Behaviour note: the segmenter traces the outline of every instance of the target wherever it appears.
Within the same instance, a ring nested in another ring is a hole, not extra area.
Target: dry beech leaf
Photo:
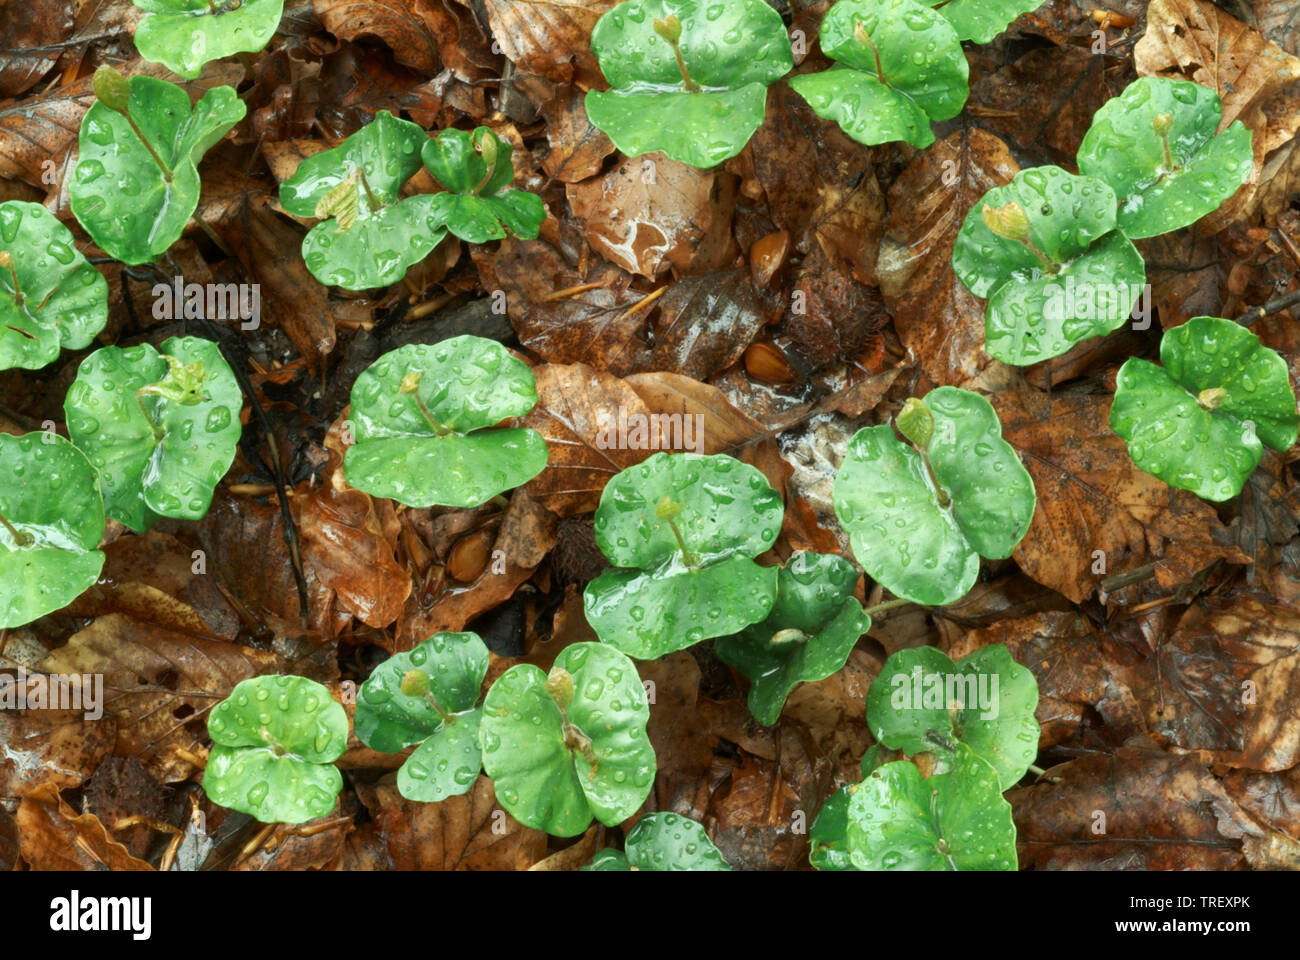
[[[606,158],[617,150],[607,135],[591,125],[585,110],[585,92],[575,87],[569,87],[563,95],[555,97],[542,106],[541,112],[546,122],[546,135],[550,149],[541,166],[551,178],[562,183],[575,183],[593,176],[600,171]]]
[[[112,751],[115,741],[116,722],[111,716],[89,719],[86,710],[58,710],[46,708],[36,710],[0,709],[0,784],[0,797],[21,797],[41,784],[51,783],[58,789],[76,788],[85,782]]]
[[[602,14],[615,5],[616,0],[483,0],[494,38],[506,56],[524,72],[541,75],[555,81],[566,82],[572,77],[573,71],[570,61],[577,57],[594,61],[589,50],[589,40],[596,22]]]
[[[92,814],[79,815],[62,799],[55,785],[48,784],[28,793],[19,806],[16,817],[21,856],[34,870],[81,871],[105,870],[149,871],[154,869],[151,865],[130,855],[124,846],[113,839],[99,819]]]
[[[951,134],[916,156],[888,192],[889,213],[876,270],[887,307],[893,315],[899,337],[931,379],[939,385],[961,385],[990,362],[984,351],[984,308],[955,275],[951,262],[952,249],[967,212],[989,189],[1009,183],[1019,169],[1003,141],[974,127]]]
[[[429,24],[419,13],[419,4],[409,0],[312,0],[312,6],[323,27],[341,40],[355,40],[362,37],[377,37],[391,49],[395,60],[431,78],[441,67],[437,40]]]

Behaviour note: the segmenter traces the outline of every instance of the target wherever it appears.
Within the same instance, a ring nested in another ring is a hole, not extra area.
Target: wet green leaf
[[[108,316],[106,280],[77,249],[72,233],[40,204],[18,201],[0,202],[0,252],[8,254],[10,265],[0,265],[0,370],[15,367],[37,370],[57,358],[61,348],[78,349],[86,347],[105,324]]]
[[[1080,172],[1108,183],[1119,198],[1118,226],[1131,238],[1151,237],[1188,226],[1222,205],[1250,177],[1253,167],[1251,132],[1239,120],[1218,133],[1222,115],[1220,99],[1215,91],[1192,82],[1154,77],[1139,78],[1098,110],[1077,154]],[[1157,118],[1166,118],[1169,158],[1156,127]]]
[[[299,823],[327,815],[334,807],[343,782],[340,772],[331,764],[345,752],[348,730],[347,715],[323,685],[299,676],[260,676],[242,681],[210,713],[207,729],[213,742],[203,779],[203,788],[212,802],[250,815],[265,823]]]
[[[718,638],[713,646],[719,658],[745,675],[751,681],[748,703],[751,714],[764,725],[776,724],[788,695],[800,683],[822,680],[842,668],[859,637],[869,629],[871,621],[853,595],[858,574],[851,564],[839,556],[797,552],[777,574],[776,600],[765,620],[734,635]]]
[[[1261,344],[1252,332],[1231,320],[1198,316],[1164,334],[1160,351],[1162,367],[1136,357],[1127,360],[1118,373],[1110,427],[1127,441],[1129,454],[1139,467],[1175,487],[1191,491],[1206,500],[1221,501],[1236,496],[1261,459],[1262,442],[1279,451],[1288,450],[1297,440],[1296,400],[1283,357]]]
[[[579,641],[564,648],[556,659],[550,678],[566,672],[572,681],[572,700],[564,714],[547,690],[547,674],[529,663],[510,668],[495,682],[485,698],[480,736],[485,772],[493,779],[498,801],[519,823],[563,838],[583,832],[594,817],[611,826],[626,820],[642,805],[653,784],[656,762],[646,731],[650,709],[634,663],[611,646]]]
[[[465,334],[434,344],[409,344],[383,355],[357,378],[351,396],[356,443],[345,455],[345,478],[349,484],[374,496],[388,497],[411,506],[476,506],[535,477],[547,464],[548,450],[540,434],[529,428],[492,428],[506,418],[524,416],[537,401],[533,372],[497,342]]]
[[[867,723],[877,741],[887,747],[903,751],[910,756],[924,751],[950,758],[958,741],[965,744],[994,767],[1003,791],[1017,783],[1038,754],[1039,726],[1035,718],[1038,696],[1037,682],[1030,671],[1013,660],[1004,645],[996,644],[980,648],[956,663],[934,647],[909,648],[890,655],[869,690],[866,706]]]
[[[430,208],[434,221],[468,243],[483,243],[504,238],[507,230],[524,239],[535,238],[545,217],[545,208],[541,198],[527,191],[506,188],[513,180],[512,145],[486,127],[478,127],[472,133],[450,127],[424,143],[422,154],[425,165],[446,191],[430,197]]]
[[[762,0],[732,0],[726,3],[691,0],[629,0],[607,11],[597,23],[590,43],[611,90],[588,92],[585,106],[592,124],[605,132],[627,157],[660,150],[674,160],[703,168],[712,167],[739,153],[763,121],[767,87],[788,72],[793,66],[791,45],[780,15]],[[688,89],[672,46],[655,28],[655,20],[675,16],[680,24],[679,45],[682,61],[697,90]]]
[[[851,794],[848,787],[842,787],[827,799],[815,818],[809,832],[809,862],[815,869],[823,871],[843,871],[855,869],[848,848],[848,810]]]
[[[97,549],[105,530],[104,510],[94,470],[81,452],[68,441],[54,433],[34,432],[21,436],[0,433],[0,508],[0,629],[15,628],[65,606],[96,582],[106,557]]]
[[[137,75],[129,78],[129,120],[97,100],[83,116],[78,141],[79,156],[69,189],[71,210],[97,245],[114,258],[133,265],[152,261],[166,251],[181,235],[198,204],[201,186],[197,165],[205,153],[245,116],[245,106],[231,86],[212,87],[191,109],[190,98],[183,88],[153,77]],[[154,155],[170,170],[170,179]]]
[[[932,480],[918,451],[898,440],[887,424],[862,429],[851,440],[833,487],[834,511],[849,537],[855,557],[871,577],[899,597],[930,606],[952,603],[967,593],[978,575],[980,556],[996,559],[1008,557],[1028,530],[1036,502],[1033,483],[1012,447],[1001,438],[1001,426],[991,405],[977,394],[954,387],[940,387],[926,395],[924,402],[934,417],[934,434],[926,449],[936,477]]]
[[[921,149],[934,142],[930,122],[950,119],[958,114],[967,100],[969,68],[956,33],[946,18],[913,0],[838,0],[827,13],[820,27],[821,50],[838,64],[829,71],[795,76],[789,85],[805,99],[819,116],[837,122],[845,133],[861,143],[871,145],[902,140]]]
[[[700,824],[692,819],[668,812],[661,811],[648,814],[640,819],[627,837],[623,854],[613,851],[600,851],[583,870],[700,871],[729,871],[730,867]]]
[[[652,659],[708,638],[729,635],[766,617],[775,599],[777,571],[754,563],[752,559],[769,548],[779,533],[784,510],[779,496],[758,470],[729,456],[659,453],[615,475],[605,487],[595,517],[596,542],[614,567],[592,580],[584,592],[585,613],[600,639],[639,659]]]
[[[232,464],[242,431],[240,419],[243,397],[234,375],[214,342],[194,337],[175,337],[163,342],[160,352],[147,342],[126,349],[113,346],[98,349],[82,362],[64,402],[70,438],[86,454],[99,475],[108,515],[142,533],[161,516],[198,521],[207,513],[216,486]]]
[[[1044,4],[1045,0],[924,0],[928,6],[934,7],[952,24],[960,40],[972,40],[981,44],[990,42],[1021,14],[1033,11]]]
[[[161,63],[177,74],[188,79],[197,79],[206,63],[244,52],[261,51],[273,36],[282,16],[284,0],[138,0],[132,0],[134,6],[147,13],[135,30],[134,43],[141,56],[150,61]]]

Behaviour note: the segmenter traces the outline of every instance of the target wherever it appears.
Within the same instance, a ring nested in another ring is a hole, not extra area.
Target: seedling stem
[[[434,417],[422,398],[418,390],[421,377],[420,373],[412,371],[405,375],[400,387],[400,392],[413,394],[417,407],[436,436],[445,436],[453,432],[453,428],[443,424]]]
[[[943,508],[947,508],[951,502],[949,495],[940,483],[933,469],[928,453],[928,448],[934,434],[934,423],[933,416],[923,401],[917,398],[908,398],[896,419],[896,425],[905,438],[909,440],[921,458],[936,494],[939,505]]]
[[[699,92],[702,88],[690,75],[680,50],[679,42],[681,33],[681,25],[679,19],[671,13],[668,17],[654,20],[653,27],[655,32],[669,44],[672,49],[686,89],[690,92]]]
[[[678,527],[675,522],[675,518],[681,513],[682,505],[673,501],[665,495],[656,506],[656,518],[667,522],[675,538],[681,552],[684,564],[693,569],[698,566],[698,560],[686,545]]]
[[[1040,261],[1045,272],[1052,275],[1059,273],[1061,265],[1049,258],[1036,247],[1032,240],[1028,217],[1023,207],[1015,201],[1011,201],[999,209],[986,205],[982,209],[981,214],[986,225],[995,235],[1021,243]]]
[[[10,522],[0,514],[0,523],[7,531],[13,539],[16,545],[20,547],[25,547],[30,545],[34,539],[32,535],[18,530],[9,523]]]
[[[882,84],[890,85],[883,71],[878,48],[871,37],[862,21],[856,21],[854,30],[855,40],[870,48],[875,59],[878,78]]]
[[[1177,172],[1180,168],[1173,158],[1169,142],[1169,135],[1172,129],[1173,119],[1171,114],[1162,114],[1155,117],[1153,121],[1153,128],[1161,140],[1164,159],[1164,170],[1162,175]]]
[[[0,268],[7,268],[10,273],[12,281],[12,293],[15,305],[20,308],[24,305],[25,298],[20,286],[15,266],[12,255],[7,251],[0,251]]]
[[[1197,399],[1200,406],[1207,411],[1211,411],[1218,407],[1227,396],[1227,391],[1223,388],[1208,388],[1199,392]]]

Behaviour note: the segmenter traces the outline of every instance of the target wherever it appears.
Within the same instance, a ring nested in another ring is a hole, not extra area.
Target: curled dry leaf
[[[955,275],[951,262],[952,249],[968,211],[989,189],[1009,183],[1019,169],[1003,141],[974,127],[951,134],[917,156],[888,191],[889,212],[876,269],[887,307],[893,315],[898,335],[927,375],[938,385],[962,385],[990,362],[984,351],[984,308]]]
[[[82,871],[104,870],[149,871],[154,869],[151,865],[130,855],[124,846],[113,839],[99,819],[92,814],[78,815],[61,797],[54,784],[48,784],[28,793],[19,806],[16,819],[21,857],[35,870]]]
[[[353,40],[363,37],[377,37],[391,49],[395,60],[431,78],[440,70],[439,45],[431,25],[420,13],[420,5],[404,0],[312,0],[313,8],[323,27],[341,40]]]

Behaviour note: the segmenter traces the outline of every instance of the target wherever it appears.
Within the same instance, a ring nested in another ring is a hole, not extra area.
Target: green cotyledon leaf
[[[1003,790],[1009,789],[1022,778],[1037,755],[1040,728],[1035,718],[1038,698],[1037,682],[1030,671],[1013,660],[1004,645],[994,644],[980,648],[956,663],[934,647],[909,648],[890,655],[869,689],[866,706],[867,723],[879,744],[913,755],[926,751],[947,758],[961,741],[994,767]]]
[[[952,387],[941,387],[929,393],[922,403],[932,419],[932,433],[924,447],[934,474],[918,450],[898,440],[888,425],[864,428],[851,440],[833,487],[833,508],[850,541],[855,556],[869,575],[899,597],[927,605],[950,604],[968,592],[978,573],[980,555],[997,559],[1008,557],[1028,530],[1036,502],[1032,481],[1013,449],[1001,437],[1001,426],[991,405],[976,393]]]
[[[193,337],[175,337],[163,342],[160,351],[146,343],[126,348],[111,346],[97,350],[83,361],[64,401],[69,435],[98,471],[108,515],[141,533],[163,516],[197,521],[207,514],[216,485],[232,464],[241,434],[242,390],[215,342]]]
[[[646,730],[650,712],[645,692],[633,662],[610,645],[577,641],[560,652],[549,675],[529,663],[510,668],[493,685],[485,699],[479,735],[485,772],[493,779],[498,800],[519,823],[562,837],[580,834],[595,817],[608,826],[623,822],[641,806],[651,789],[657,764]]]
[[[589,583],[583,595],[587,618],[600,639],[637,658],[651,659],[706,639],[734,633],[766,616],[775,599],[776,569],[761,567],[751,559],[769,548],[779,532],[784,511],[780,497],[758,470],[729,456],[660,453],[615,475],[605,486],[595,517],[595,541],[614,566]]]
[[[197,79],[206,63],[240,53],[261,51],[274,35],[283,13],[284,0],[132,0],[133,5],[147,14],[135,29],[134,42],[141,56],[150,61],[164,64],[175,73],[188,79]]]
[[[611,89],[589,91],[585,107],[592,124],[607,134],[621,152],[631,157],[658,150],[675,160],[699,167],[712,167],[739,153],[763,121],[767,86],[791,70],[793,63],[791,44],[780,15],[762,0],[628,0],[607,11],[595,26],[590,44]],[[656,29],[656,20],[662,24],[674,17],[679,36],[670,42],[671,30]]]
[[[299,676],[260,676],[241,681],[209,715],[208,730],[213,742],[203,780],[204,791],[214,803],[248,814],[265,823],[298,823],[324,816],[332,810],[342,786],[342,776],[332,764],[346,749],[348,726],[346,714],[324,685]]]
[[[16,436],[0,432],[0,503],[0,630],[20,626],[67,605],[96,582],[106,558],[98,548],[105,531],[104,509],[95,472],[83,454],[63,437],[42,431]]]
[[[858,870],[1013,870],[1017,869],[1016,833],[1010,805],[1002,796],[996,771],[965,744],[958,743],[951,770],[924,779],[911,761],[894,761],[878,767],[859,784],[850,787],[846,834],[850,860]]]
[[[160,79],[138,75],[129,78],[128,117],[97,100],[83,116],[78,139],[78,161],[68,190],[72,212],[97,245],[111,256],[130,265],[154,260],[178,240],[197,207],[201,186],[197,165],[205,153],[245,116],[246,107],[231,86],[210,88],[192,108],[186,90]]]
[[[1274,351],[1262,345],[1253,333],[1231,320],[1198,316],[1164,334],[1161,345],[1161,367],[1139,358],[1130,358],[1119,371],[1110,416],[1111,429],[1126,440],[1130,456],[1139,467],[1171,485],[1219,502],[1237,495],[1263,455],[1261,441],[1278,450],[1290,449],[1297,437],[1296,400],[1284,359]]]
[[[0,259],[8,262],[0,265],[0,370],[11,368],[39,369],[58,357],[61,348],[84,349],[104,326],[108,318],[107,282],[77,249],[72,233],[41,205],[17,200],[0,203]]]
[[[859,637],[869,629],[871,621],[852,594],[859,575],[850,563],[839,556],[797,552],[777,574],[776,600],[766,618],[734,635],[716,638],[714,648],[720,660],[736,668],[750,680],[749,709],[760,724],[776,724],[788,695],[799,683],[820,681],[842,668]]]
[[[1044,5],[1045,0],[924,0],[928,6],[934,7],[951,23],[960,40],[970,40],[982,44],[990,42],[1021,14],[1031,12]]]
[[[1119,198],[1118,226],[1130,238],[1152,237],[1188,226],[1218,208],[1252,176],[1253,160],[1251,131],[1238,120],[1219,133],[1222,112],[1217,92],[1193,82],[1155,77],[1141,77],[1099,109],[1080,146],[1077,157],[1080,172],[1108,183]]]
[[[523,416],[537,403],[533,372],[497,342],[465,334],[434,344],[409,344],[383,355],[357,378],[351,396],[356,443],[345,454],[345,480],[354,487],[375,496],[388,497],[411,506],[478,506],[501,492],[528,482],[546,466],[549,451],[539,432],[526,428],[493,428],[504,419]]]
[[[827,13],[820,28],[821,50],[838,64],[830,70],[793,76],[789,85],[804,98],[820,117],[836,121],[845,133],[862,143],[871,145],[901,140],[922,149],[935,141],[930,122],[948,119],[958,114],[967,99],[969,68],[956,33],[945,17],[914,0],[838,0]]]

